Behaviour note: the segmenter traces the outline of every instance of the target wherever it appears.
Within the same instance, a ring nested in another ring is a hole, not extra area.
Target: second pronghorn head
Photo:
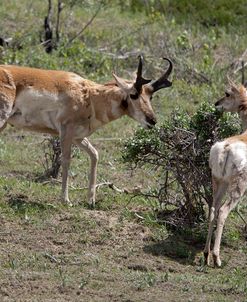
[[[247,109],[247,91],[245,86],[241,85],[237,86],[235,83],[230,80],[229,81],[229,87],[225,92],[225,96],[218,100],[215,104],[216,108],[227,112],[236,112],[240,113],[242,111],[246,111]]]

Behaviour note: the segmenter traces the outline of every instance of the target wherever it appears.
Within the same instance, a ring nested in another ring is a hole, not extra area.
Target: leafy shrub
[[[130,163],[133,169],[137,167],[147,168],[149,171],[153,171],[153,176],[156,180],[156,188],[152,188],[146,194],[158,200],[162,208],[170,211],[170,219],[172,219],[172,224],[181,225],[185,222],[191,224],[200,221],[204,218],[203,204],[206,202],[209,206],[212,202],[211,181],[210,170],[208,164],[209,151],[213,143],[216,141],[240,132],[239,120],[236,116],[228,114],[223,114],[216,110],[213,105],[205,102],[200,105],[196,113],[191,116],[183,110],[176,109],[161,127],[153,129],[149,131],[142,129],[137,130],[134,136],[126,141],[123,156],[124,161]]]

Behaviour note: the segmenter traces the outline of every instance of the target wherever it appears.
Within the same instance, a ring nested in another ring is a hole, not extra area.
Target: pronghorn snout
[[[222,101],[223,103],[224,98],[221,99],[217,101],[216,101],[214,105],[215,105],[216,109],[221,110],[223,110]]]
[[[154,127],[157,122],[156,118],[154,117],[152,117],[146,116],[146,120],[147,126],[149,129]]]
[[[215,107],[219,106],[220,105],[220,101],[216,101],[218,102],[215,102]]]

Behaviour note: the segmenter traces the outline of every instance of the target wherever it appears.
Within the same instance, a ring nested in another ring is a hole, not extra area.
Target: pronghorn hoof
[[[94,202],[92,203],[88,203],[89,210],[90,209],[92,210],[95,209],[95,203]]]
[[[208,266],[210,266],[210,253],[208,252],[204,252],[204,264]]]
[[[68,207],[73,207],[73,205],[70,201],[69,199],[62,199],[62,203],[65,205],[70,206]]]
[[[91,196],[88,198],[88,205],[89,209],[95,209],[95,197]]]
[[[220,256],[214,255],[213,256],[214,267],[219,267],[217,268],[221,267],[221,261],[219,257]]]

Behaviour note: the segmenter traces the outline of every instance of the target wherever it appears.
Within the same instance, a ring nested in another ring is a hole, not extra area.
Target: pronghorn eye
[[[225,96],[228,97],[230,97],[230,94],[227,92],[225,92]]]
[[[134,94],[130,94],[130,98],[135,100],[138,99],[139,95],[138,93]]]

